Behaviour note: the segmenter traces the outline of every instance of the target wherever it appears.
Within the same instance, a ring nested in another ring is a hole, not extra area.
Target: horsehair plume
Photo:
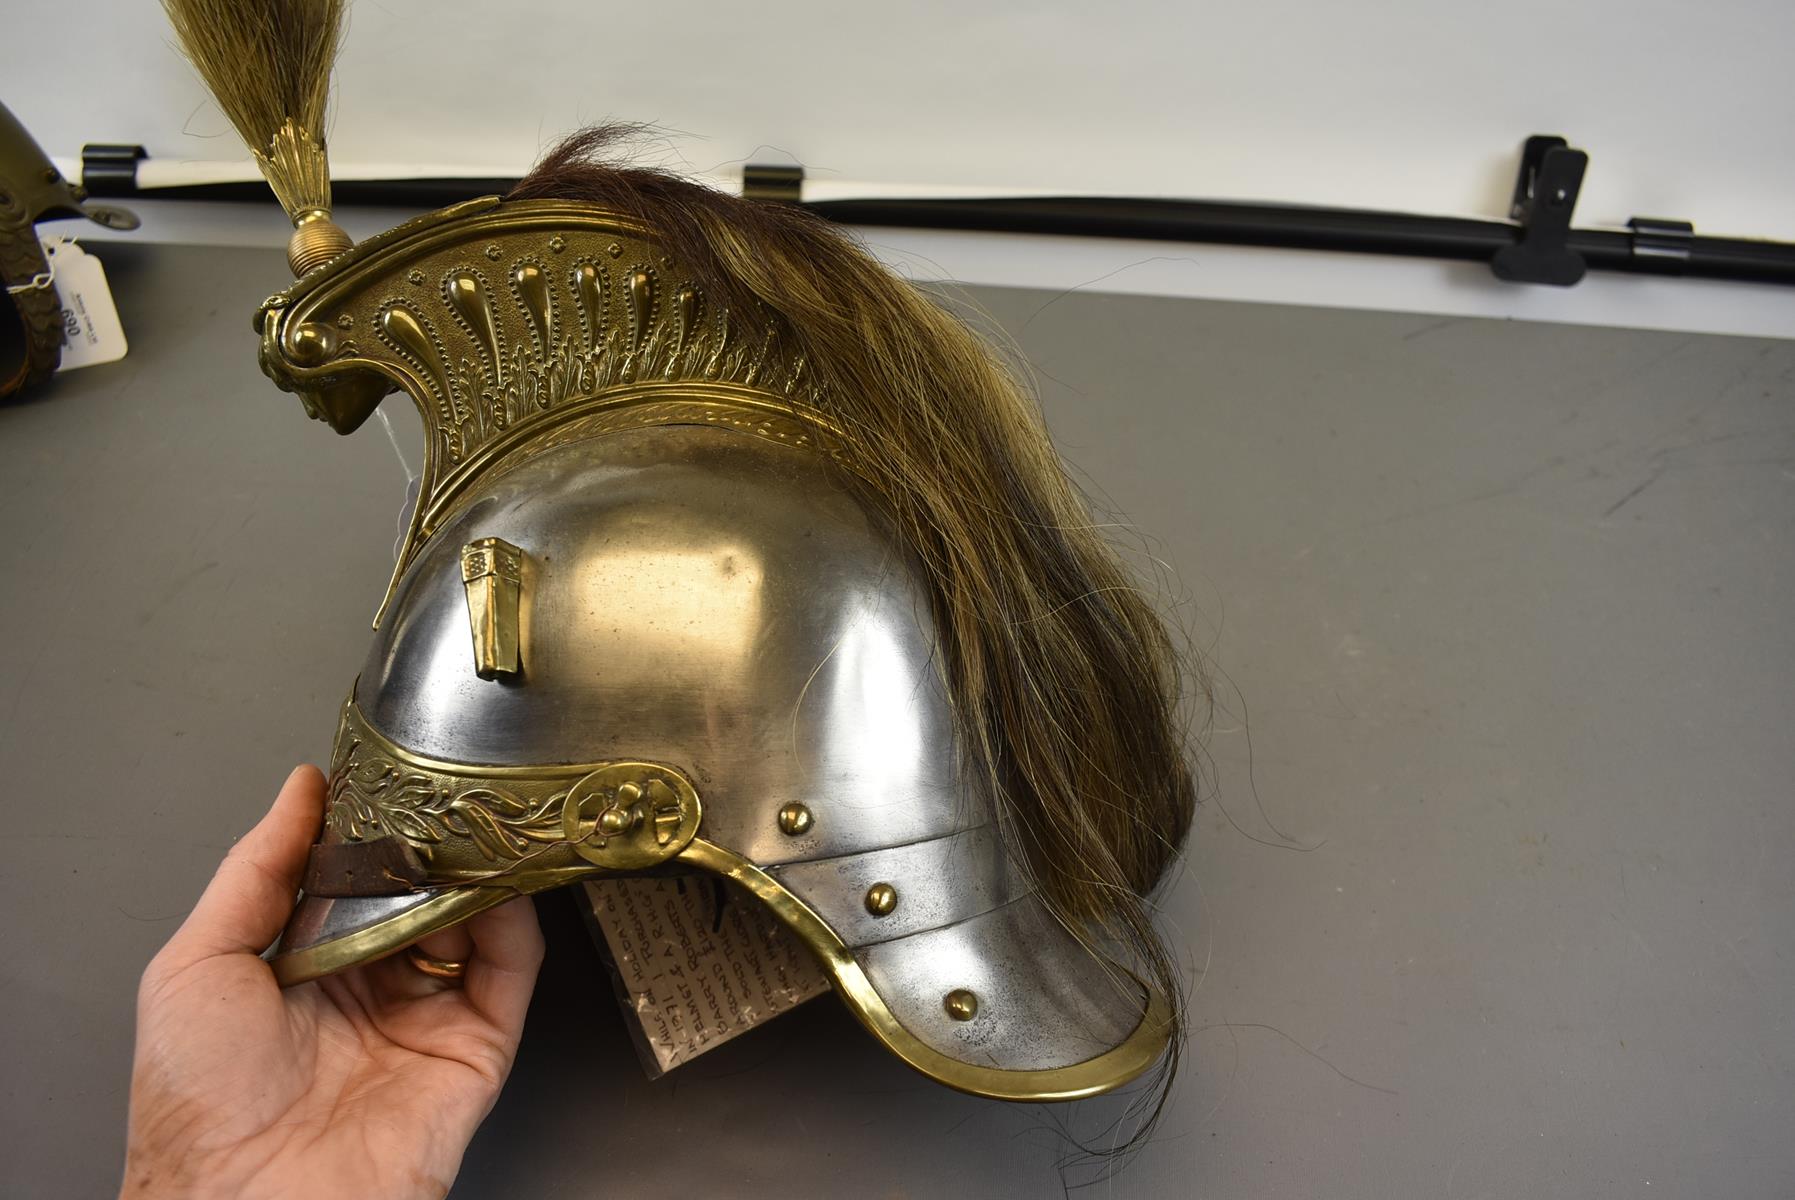
[[[186,53],[230,121],[251,149],[265,153],[277,133],[290,121],[322,145],[331,71],[339,44],[345,9],[344,0],[163,0],[165,8]]]
[[[349,237],[328,220],[331,200],[324,130],[332,73],[345,20],[346,0],[163,0],[163,5],[186,54],[222,110],[243,139],[296,230],[289,247],[289,261],[296,275],[302,275],[348,248]]]
[[[1173,957],[1153,927],[1147,898],[1188,835],[1196,796],[1182,708],[1186,684],[1199,701],[1210,693],[1199,661],[1182,662],[1164,624],[1095,527],[1049,439],[1035,402],[990,346],[961,321],[880,264],[847,233],[796,207],[741,199],[658,170],[605,164],[600,156],[642,127],[618,125],[584,130],[552,149],[506,199],[556,198],[589,201],[639,221],[730,310],[772,325],[787,356],[801,356],[820,384],[818,406],[846,435],[838,450],[854,468],[843,481],[892,518],[896,532],[925,568],[943,648],[944,671],[964,743],[993,786],[1003,832],[1059,920],[1093,948],[1118,947],[1167,1001],[1175,1023],[1152,1117],[1158,1115],[1175,1069],[1183,1025],[1180,982]]]

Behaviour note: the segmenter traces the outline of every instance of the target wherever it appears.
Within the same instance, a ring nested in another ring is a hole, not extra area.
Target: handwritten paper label
[[[613,957],[621,991],[632,1015],[645,1068],[652,1079],[828,990],[828,980],[798,938],[755,900],[699,876],[675,878],[618,878],[584,883],[587,906]]]
[[[65,371],[115,361],[127,354],[127,342],[100,261],[70,239],[51,236],[42,242],[62,311],[64,343],[58,370]]]

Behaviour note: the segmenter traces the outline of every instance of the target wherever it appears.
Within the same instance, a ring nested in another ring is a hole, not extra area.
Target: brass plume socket
[[[354,243],[346,231],[332,221],[327,210],[313,209],[301,214],[295,221],[295,228],[287,246],[287,256],[290,269],[296,278],[301,278],[350,249]]]

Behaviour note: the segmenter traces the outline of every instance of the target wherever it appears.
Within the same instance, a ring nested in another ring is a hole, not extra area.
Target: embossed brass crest
[[[803,357],[783,353],[774,334],[715,306],[628,220],[581,203],[485,199],[429,214],[358,245],[321,271],[266,301],[257,315],[263,369],[279,386],[300,396],[308,412],[345,434],[360,426],[389,391],[405,390],[420,409],[427,436],[421,493],[393,576],[393,584],[473,482],[561,443],[611,430],[661,424],[717,424],[800,447],[840,435],[815,409],[817,394]]]

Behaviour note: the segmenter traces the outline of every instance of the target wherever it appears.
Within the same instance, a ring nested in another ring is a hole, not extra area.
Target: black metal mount
[[[748,164],[744,166],[742,193],[744,198],[796,205],[801,204],[801,194],[804,172],[803,167],[756,164]]]
[[[1564,137],[1536,134],[1525,141],[1510,214],[1520,228],[1520,239],[1498,250],[1490,262],[1495,276],[1508,281],[1568,286],[1581,280],[1587,267],[1581,254],[1569,246],[1571,219],[1588,161],[1588,154],[1570,147]]]
[[[1629,228],[1632,233],[1632,251],[1636,259],[1652,259],[1658,261],[1666,274],[1682,274],[1690,261],[1696,241],[1693,224],[1689,222],[1635,217],[1629,220]]]
[[[136,175],[138,162],[148,157],[147,150],[140,144],[93,144],[84,145],[82,152],[82,184],[92,196],[119,196],[136,194],[138,190]]]

